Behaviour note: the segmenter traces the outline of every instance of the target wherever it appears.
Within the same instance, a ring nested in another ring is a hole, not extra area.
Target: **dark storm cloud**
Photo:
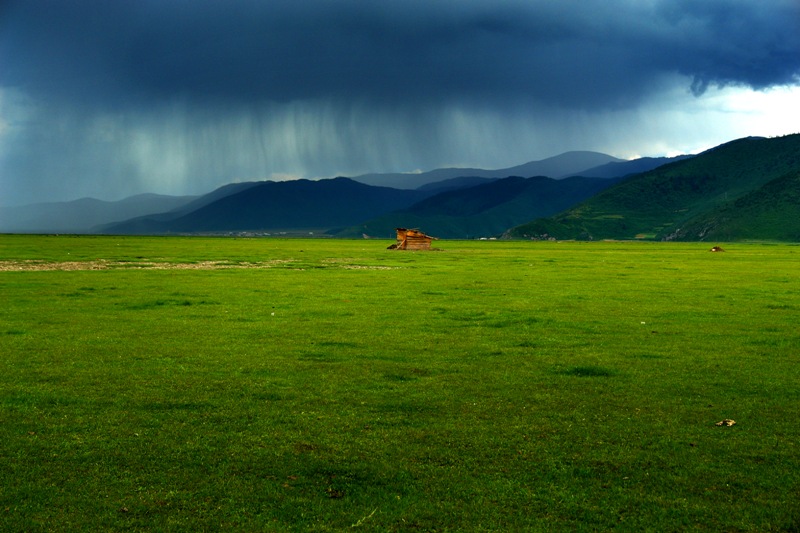
[[[551,105],[592,109],[625,105],[647,95],[664,75],[686,75],[696,95],[713,85],[744,85],[758,89],[797,82],[800,71],[800,3],[795,1],[685,0],[620,2],[566,1],[562,2],[492,1],[439,2],[410,0],[373,2],[348,0],[270,1],[53,1],[12,1],[0,14],[0,84],[44,99],[105,106],[135,106],[176,99],[223,104],[318,99],[435,103],[449,100],[530,101]]]
[[[91,196],[113,199],[141,192],[198,194],[234,180],[344,175],[453,166],[505,167],[575,149],[653,155],[731,140],[731,121],[715,87],[740,86],[759,90],[800,84],[800,2],[793,0],[243,0],[0,0],[0,205]],[[712,106],[719,125],[702,115]]]

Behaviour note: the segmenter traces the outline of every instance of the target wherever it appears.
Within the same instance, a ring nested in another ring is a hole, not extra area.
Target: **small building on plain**
[[[430,250],[432,241],[437,239],[434,237],[429,236],[417,229],[396,228],[397,238],[397,242],[389,247],[390,249],[411,250]]]

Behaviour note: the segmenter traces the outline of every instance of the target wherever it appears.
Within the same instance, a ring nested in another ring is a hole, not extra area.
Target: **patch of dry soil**
[[[190,269],[203,270],[244,268],[269,268],[275,265],[289,263],[291,260],[275,260],[266,262],[246,263],[232,263],[221,261],[204,261],[192,263],[157,262],[144,261],[140,262],[126,262],[102,260],[88,261],[51,262],[35,260],[27,260],[23,261],[0,261],[0,271],[75,271],[121,269],[186,270]]]

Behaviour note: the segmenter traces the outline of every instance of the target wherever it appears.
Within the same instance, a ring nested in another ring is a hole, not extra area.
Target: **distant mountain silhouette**
[[[693,157],[692,155],[681,155],[673,157],[645,157],[627,161],[617,161],[608,163],[581,171],[579,175],[585,177],[608,178],[614,178],[648,171],[659,167],[666,164]]]
[[[391,238],[396,226],[419,227],[440,238],[471,238],[501,235],[510,238],[700,240],[731,240],[744,239],[800,241],[800,134],[768,139],[752,137],[729,142],[697,155],[623,161],[595,152],[569,152],[556,157],[499,170],[442,169],[420,174],[385,174],[365,175],[381,183],[395,179],[409,187],[418,182],[416,189],[369,185],[349,178],[276,182],[269,181],[228,184],[200,197],[177,197],[143,194],[112,203],[88,198],[78,200],[0,208],[0,232],[160,234],[298,230],[319,230],[341,237],[373,236]]]
[[[417,188],[417,190],[435,193],[446,192],[444,191],[455,190],[472,187],[492,182],[503,178],[495,178],[475,177],[466,176],[447,179],[442,181],[425,184]]]
[[[264,181],[257,181],[255,182],[240,182],[228,184],[220,187],[211,192],[198,197],[192,201],[172,211],[179,213],[187,213],[193,211],[220,199],[246,190],[264,183]]]
[[[674,157],[647,157],[626,161],[617,160],[594,167],[582,170],[577,173],[569,173],[562,175],[548,176],[557,179],[577,176],[593,178],[600,178],[611,179],[647,171],[669,163],[692,157],[692,155],[681,155]],[[426,184],[417,188],[420,190],[441,192],[470,187],[501,179],[502,177],[490,177],[462,176]],[[508,168],[503,171],[520,170],[525,170],[526,166]],[[516,174],[511,173],[503,177],[508,177],[512,175],[527,175],[523,172]]]
[[[383,215],[340,232],[338,236],[354,237],[364,234],[380,237],[391,236],[394,227],[421,227],[429,234],[442,238],[458,238],[465,239],[500,235],[507,229],[533,217],[554,214],[587,198],[615,184],[617,180],[607,179],[575,177],[558,180],[545,177],[509,177],[470,187],[442,192],[404,209]]]
[[[94,227],[116,220],[127,219],[145,214],[173,210],[184,206],[198,197],[192,196],[169,196],[153,194],[142,194],[115,201],[104,201],[91,198],[85,198],[67,202],[52,202],[0,208],[0,231],[8,233],[92,233]]]
[[[262,182],[208,203],[199,208],[176,217],[170,217],[165,214],[140,218],[103,227],[104,233],[127,234],[152,234],[245,231],[265,231],[285,229],[326,229],[349,226],[383,213],[405,207],[431,194],[423,191],[403,190],[365,185],[347,178],[337,178],[317,181],[303,180],[276,182]]]
[[[471,168],[445,168],[419,173],[399,173],[367,174],[351,178],[357,181],[371,185],[392,187],[403,189],[412,189],[419,188],[427,184],[463,177],[480,178],[503,178],[511,176],[545,176],[554,178],[581,175],[581,171],[609,163],[623,161],[609,155],[590,151],[573,151],[539,161],[533,161],[517,166],[501,169],[491,170]]]
[[[141,225],[142,229],[158,223],[166,223],[201,208],[222,198],[248,189],[265,182],[242,182],[229,184],[218,188],[211,192],[194,199],[169,211],[163,212],[151,210],[137,217],[116,217],[111,220],[95,226],[90,230],[94,233],[109,233],[114,228],[121,224],[131,228]]]

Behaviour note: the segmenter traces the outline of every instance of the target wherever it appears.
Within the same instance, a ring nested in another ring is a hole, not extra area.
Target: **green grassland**
[[[723,243],[725,253],[710,253],[703,243],[438,242],[434,252],[387,251],[388,241],[36,236],[0,236],[0,531],[338,531],[447,530],[796,531],[800,528],[800,246]],[[725,418],[737,421],[731,428],[714,425]]]

